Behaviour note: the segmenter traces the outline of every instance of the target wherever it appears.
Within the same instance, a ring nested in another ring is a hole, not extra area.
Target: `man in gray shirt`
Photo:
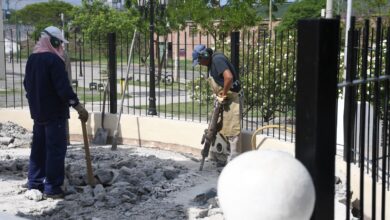
[[[199,64],[207,67],[209,76],[208,81],[215,95],[217,101],[224,104],[223,121],[223,126],[220,134],[226,137],[230,144],[230,154],[227,160],[228,162],[238,155],[238,149],[240,145],[241,121],[241,104],[242,100],[241,85],[239,79],[239,75],[231,63],[223,53],[216,52],[214,53],[212,49],[208,48],[204,45],[195,45],[192,55],[193,61],[193,66]]]

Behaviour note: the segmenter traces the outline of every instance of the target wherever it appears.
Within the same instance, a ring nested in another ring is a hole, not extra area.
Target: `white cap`
[[[63,36],[61,30],[58,28],[53,26],[49,26],[44,29],[44,31],[48,32],[51,36],[55,37],[62,41],[64,43],[69,43]],[[42,32],[43,34],[47,34],[48,33]]]

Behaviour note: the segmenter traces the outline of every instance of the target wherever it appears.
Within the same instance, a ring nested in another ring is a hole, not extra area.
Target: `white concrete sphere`
[[[310,175],[304,166],[297,160],[289,154],[284,152],[271,150],[260,150],[247,152],[239,156],[227,164],[220,176],[218,182],[218,194],[220,205],[226,220],[305,220],[309,220],[314,209],[315,195],[314,186]]]

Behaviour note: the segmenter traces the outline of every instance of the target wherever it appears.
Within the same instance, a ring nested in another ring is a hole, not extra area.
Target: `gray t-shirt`
[[[210,75],[212,76],[214,80],[218,85],[222,87],[224,86],[224,82],[223,73],[226,69],[228,69],[232,72],[233,76],[233,81],[232,88],[230,88],[230,91],[237,92],[241,91],[241,84],[240,86],[239,76],[237,72],[231,63],[224,54],[220,53],[221,52],[217,52],[212,55],[212,57],[211,64],[209,70]]]

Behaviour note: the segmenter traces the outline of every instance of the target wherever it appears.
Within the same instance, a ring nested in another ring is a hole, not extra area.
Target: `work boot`
[[[43,195],[43,199],[52,199],[54,200],[59,199],[63,199],[65,197],[64,193],[54,194],[48,194],[44,193]]]

